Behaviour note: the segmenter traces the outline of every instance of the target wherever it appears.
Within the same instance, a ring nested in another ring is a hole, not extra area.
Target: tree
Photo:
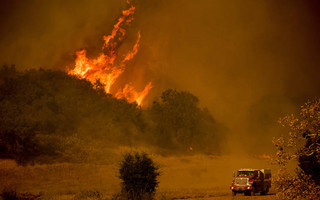
[[[280,166],[280,173],[276,182],[278,187],[279,193],[284,198],[291,198],[289,199],[297,198],[312,199],[320,197],[320,178],[320,140],[319,136],[320,132],[320,99],[316,99],[312,101],[309,101],[302,107],[299,116],[289,115],[281,119],[280,118],[280,123],[284,126],[290,129],[289,135],[287,137],[283,137],[278,138],[273,141],[277,151],[274,161]],[[287,172],[286,167],[289,161],[294,159],[297,159],[299,163],[299,167],[296,172],[296,176],[290,176]]]
[[[299,166],[307,175],[311,175],[312,179],[318,184],[320,184],[320,99],[315,99],[315,100],[307,102],[301,109],[300,113],[297,117],[293,115],[284,117],[280,122],[285,126],[291,129],[289,136],[289,140],[290,144],[293,148],[290,156],[294,158],[298,158]]]
[[[219,144],[221,141],[221,135],[217,135],[221,131],[221,127],[214,119],[208,110],[199,108],[199,99],[189,92],[170,89],[167,89],[161,95],[160,100],[155,100],[150,110],[151,116],[155,125],[156,130],[157,142],[161,145],[166,148],[182,150],[193,148],[203,151],[212,151],[217,152],[219,149]]]
[[[158,168],[152,160],[146,153],[128,153],[124,155],[124,156],[119,168],[120,177],[119,177],[122,181],[122,194],[126,199],[133,200],[153,199],[154,195],[156,191],[156,188],[159,182],[157,181],[159,175]]]

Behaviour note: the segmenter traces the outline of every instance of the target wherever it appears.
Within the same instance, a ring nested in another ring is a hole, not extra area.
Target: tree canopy
[[[78,148],[82,148],[81,141],[96,139],[103,139],[106,145],[121,141],[126,144],[122,137],[131,137],[135,131],[142,131],[145,125],[142,116],[141,111],[136,104],[131,104],[123,100],[118,100],[100,90],[93,89],[91,83],[68,75],[64,72],[39,69],[22,72],[18,72],[13,67],[3,67],[0,71],[0,111],[1,115],[0,124],[0,155],[5,158],[11,158],[15,159],[20,163],[28,162],[42,155],[60,157],[68,151],[72,149],[78,151],[77,155],[81,154],[80,149],[73,149],[78,144]]]
[[[142,109],[135,103],[129,103],[123,99],[116,99],[110,94],[106,94],[102,89],[96,88],[89,82],[67,74],[65,72],[41,69],[37,70],[34,69],[22,72],[18,71],[13,67],[3,66],[0,71],[0,158],[14,159],[21,164],[26,164],[32,162],[56,162],[61,161],[82,162],[87,160],[92,151],[99,152],[103,148],[112,148],[121,145],[137,146],[141,143],[151,145],[157,148],[187,152],[190,147],[195,148],[200,152],[217,153],[220,147],[221,137],[221,126],[216,122],[207,109],[200,108],[198,98],[189,92],[168,89],[162,93],[160,101],[155,100],[150,109]]]
[[[197,150],[201,152],[218,152],[223,135],[222,126],[216,122],[210,113],[206,108],[202,109],[199,105],[199,99],[189,92],[170,89],[163,91],[160,100],[154,101],[150,111],[152,118],[155,124],[157,141],[160,145],[173,149],[184,149]]]
[[[302,107],[298,116],[289,115],[279,120],[281,124],[290,130],[289,134],[276,139],[273,141],[277,151],[276,155],[274,159],[275,163],[279,165],[281,171],[275,179],[276,187],[279,191],[277,195],[282,199],[318,199],[320,190],[320,114],[320,99],[314,99],[316,100],[309,101]],[[286,170],[288,162],[295,159],[299,162],[296,174],[292,176]]]

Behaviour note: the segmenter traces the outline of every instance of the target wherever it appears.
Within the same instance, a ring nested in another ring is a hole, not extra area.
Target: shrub
[[[0,196],[5,200],[14,200],[18,199],[17,193],[16,191],[12,189],[4,188],[2,191],[1,195]]]
[[[283,173],[278,175],[275,179],[274,181],[275,187],[278,192],[275,196],[279,199],[286,200],[298,199],[309,200],[320,199],[320,188],[314,181],[311,177],[310,175],[306,175],[303,171],[304,170],[297,170],[295,175],[293,176],[287,173]]]
[[[319,133],[320,129],[320,99],[316,99],[313,101],[309,101],[303,106],[301,108],[300,114],[296,116],[290,115],[280,119],[280,123],[284,126],[289,128],[291,132],[286,136],[282,136],[273,141],[277,151],[274,161],[280,168],[278,175],[275,180],[275,185],[278,192],[276,196],[280,199],[320,199],[320,177],[319,173],[320,165],[320,137]],[[288,163],[294,160],[299,162],[299,167],[294,175],[289,175],[287,168]]]
[[[30,192],[24,193],[20,193],[16,192],[16,190],[9,188],[4,188],[1,193],[0,196],[1,196],[3,200],[39,200],[41,199],[41,195],[39,194],[37,195],[29,193]]]
[[[134,200],[153,199],[155,194],[157,185],[159,183],[157,179],[159,175],[158,168],[152,160],[146,153],[129,153],[125,154],[121,163],[120,164],[120,177],[119,177],[122,181],[121,185],[122,189],[121,196],[126,199]]]

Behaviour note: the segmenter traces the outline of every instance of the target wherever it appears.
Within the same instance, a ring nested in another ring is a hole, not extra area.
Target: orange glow
[[[271,156],[264,153],[265,154],[260,155],[259,157],[263,159],[271,159]]]
[[[133,51],[128,52],[123,61],[121,62],[124,63],[132,59],[138,51],[140,39],[141,37],[140,32],[138,32],[138,38],[132,50]]]
[[[118,34],[118,42],[123,40],[126,32],[126,30],[120,26],[123,25],[127,25],[132,21],[134,20],[133,15],[135,11],[135,7],[133,6],[132,5],[129,9],[122,11],[122,16],[119,18],[117,23],[115,24],[111,34],[107,36],[104,36],[104,42],[105,40],[104,47],[105,48],[106,48],[110,46],[114,47],[117,43],[116,42],[112,43],[110,43],[110,40],[115,38]],[[127,3],[129,3],[128,1]]]
[[[130,6],[130,8],[122,11],[122,14],[119,18],[117,22],[113,27],[111,34],[103,37],[104,43],[102,48],[102,52],[98,57],[94,58],[88,58],[86,54],[86,50],[80,50],[75,53],[77,57],[75,61],[75,66],[72,70],[68,70],[68,74],[76,76],[81,79],[85,79],[91,82],[96,87],[98,83],[102,85],[106,93],[110,93],[110,90],[117,78],[124,72],[126,67],[126,63],[132,59],[137,53],[139,49],[139,45],[141,36],[140,32],[138,32],[138,36],[136,41],[131,51],[125,54],[123,58],[119,58],[123,61],[116,63],[117,56],[118,58],[117,52],[120,42],[123,40],[126,33],[125,27],[129,25],[134,19],[135,7],[131,5],[129,0],[126,1]],[[132,85],[126,84],[123,89],[118,91],[115,95],[116,98],[126,98],[129,103],[135,102],[139,105],[142,105],[142,102],[152,87],[151,81],[145,87],[143,91],[139,92],[135,91]]]
[[[120,99],[121,98],[125,98],[129,101],[127,102],[132,102],[136,101],[138,105],[142,105],[142,102],[152,87],[152,85],[150,81],[145,87],[143,91],[139,92],[136,92],[133,87],[129,84],[126,84],[124,88],[116,93],[115,97]]]

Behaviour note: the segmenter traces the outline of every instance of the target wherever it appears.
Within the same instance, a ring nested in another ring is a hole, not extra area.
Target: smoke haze
[[[170,1],[162,0],[152,1],[138,0],[134,2],[137,8],[135,18],[128,32],[126,42],[121,46],[119,54],[130,49],[136,38],[136,31],[141,29],[141,43],[140,50],[134,59],[128,64],[128,70],[122,76],[122,80],[135,80],[136,87],[143,87],[147,81],[152,80],[154,87],[147,98],[146,106],[151,105],[154,96],[158,96],[164,89],[173,88],[189,91],[199,97],[203,105],[209,108],[216,120],[225,124],[229,131],[228,144],[238,151],[242,149],[246,152],[261,154],[272,149],[271,139],[284,131],[277,123],[277,119],[287,114],[296,112],[301,104],[311,98],[318,96],[320,91],[319,75],[320,31],[319,1],[216,1],[206,0],[192,1],[178,0]],[[56,1],[42,1],[38,0],[24,1],[13,0],[11,1],[1,0],[0,16],[0,63],[16,64],[18,69],[42,68],[65,70],[67,66],[74,66],[74,52],[80,49],[88,49],[88,55],[95,55],[100,49],[103,35],[110,32],[115,21],[126,5],[125,1],[114,0]]]

